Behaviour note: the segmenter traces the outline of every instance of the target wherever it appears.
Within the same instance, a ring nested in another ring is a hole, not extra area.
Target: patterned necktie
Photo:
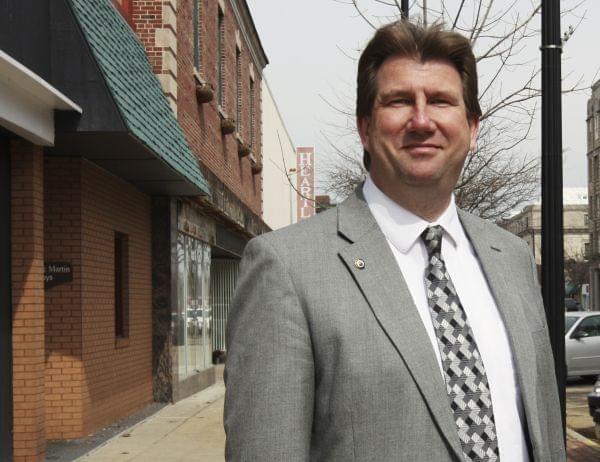
[[[429,261],[425,274],[425,282],[430,312],[441,357],[447,391],[457,428],[465,461],[477,461],[496,462],[500,460],[490,391],[484,365],[478,350],[474,336],[465,313],[441,256],[441,246],[443,230],[440,226],[430,226],[421,235],[427,250]]]

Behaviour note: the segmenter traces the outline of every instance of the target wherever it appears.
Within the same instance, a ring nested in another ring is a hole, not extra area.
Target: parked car
[[[591,415],[595,424],[595,429],[596,437],[600,440],[600,375],[592,390],[588,395],[588,403],[590,415]]]
[[[564,299],[565,305],[565,311],[570,312],[575,311],[579,311],[580,309],[580,305],[578,301],[572,298],[566,298]]]
[[[600,374],[600,311],[593,312],[570,312],[565,315],[565,352],[568,376],[591,376]]]

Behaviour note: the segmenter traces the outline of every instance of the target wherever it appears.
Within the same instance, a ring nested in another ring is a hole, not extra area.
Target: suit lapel
[[[356,281],[383,330],[397,350],[418,387],[438,427],[457,458],[462,461],[462,451],[455,424],[447,398],[447,391],[439,373],[439,367],[429,339],[400,270],[386,240],[359,191],[338,207],[338,232],[352,242],[338,253]]]
[[[490,242],[491,235],[481,222],[470,215],[459,210],[459,215],[464,228],[475,250],[505,325],[511,346],[530,437],[534,452],[535,460],[542,460],[539,450],[543,442],[539,420],[536,395],[535,368],[536,359],[533,341],[524,315],[523,302],[517,289],[518,282],[511,285],[506,281],[511,267],[514,262],[510,260],[503,248],[502,242],[497,240]]]

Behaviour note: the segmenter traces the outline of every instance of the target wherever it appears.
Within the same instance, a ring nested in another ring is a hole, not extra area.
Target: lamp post
[[[541,54],[542,64],[542,213],[542,291],[554,357],[563,423],[565,429],[565,398],[566,374],[564,332],[564,262],[563,247],[562,156],[561,91],[561,56],[562,46],[560,30],[560,0],[542,0],[541,8],[542,34]]]
[[[402,0],[401,3],[401,13],[402,19],[408,19],[409,17],[409,0]]]

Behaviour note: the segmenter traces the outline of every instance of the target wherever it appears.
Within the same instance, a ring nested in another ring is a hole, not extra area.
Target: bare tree
[[[565,265],[564,267],[566,280],[568,281],[578,288],[585,284],[589,284],[590,262],[585,260],[580,257],[575,258],[569,258],[565,260]]]
[[[444,22],[447,27],[457,31],[469,38],[477,59],[480,77],[480,102],[482,109],[477,149],[469,155],[455,192],[457,205],[486,219],[497,220],[536,196],[539,183],[539,146],[531,147],[529,141],[535,119],[537,101],[541,92],[539,79],[540,71],[538,54],[540,1],[455,0],[417,1],[411,3],[411,15],[419,14],[421,23]],[[324,134],[335,155],[326,166],[323,189],[339,197],[347,196],[366,175],[362,163],[362,149],[353,134],[353,143],[346,142],[350,131],[354,132],[354,113],[337,104],[330,104],[349,117],[349,123],[334,127]],[[393,0],[335,0],[353,8],[356,13],[373,28],[400,17],[400,2]],[[563,44],[569,39],[583,18],[578,16],[584,2],[572,0],[570,6],[563,11],[563,15],[574,21],[576,26],[569,25],[563,35]],[[563,88],[563,92],[584,90],[580,80]],[[372,13],[370,8],[378,8],[379,14]]]

